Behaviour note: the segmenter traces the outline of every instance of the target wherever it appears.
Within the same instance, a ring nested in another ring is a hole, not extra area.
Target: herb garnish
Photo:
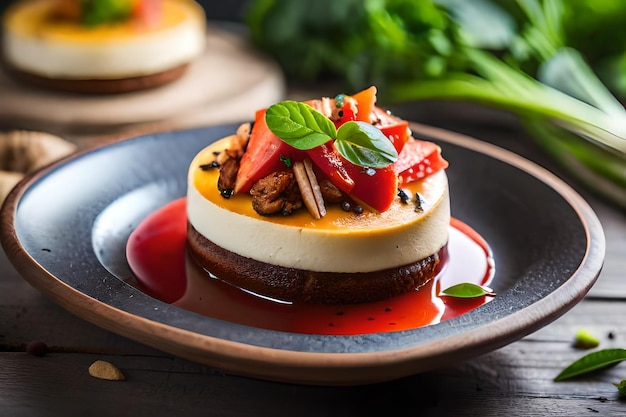
[[[614,365],[626,359],[626,349],[616,348],[612,349],[606,349],[593,352],[586,355],[574,362],[564,369],[560,374],[555,377],[555,381],[561,381],[587,373]]]
[[[626,359],[626,349],[616,348],[611,348],[595,351],[588,354],[573,362],[560,372],[554,379],[556,382],[565,380],[614,366]],[[574,346],[578,348],[591,348],[599,346],[599,341],[584,330],[578,330],[576,337],[576,341]],[[620,397],[626,397],[626,379],[622,379],[619,383],[613,383],[619,393]]]
[[[495,292],[494,292],[489,288],[475,284],[471,283],[460,283],[445,289],[441,291],[440,295],[453,297],[460,298],[475,298],[483,296],[495,296]]]
[[[284,163],[286,167],[290,168],[292,165],[291,159],[281,154],[279,157],[281,162],[283,162]]]
[[[353,164],[369,168],[383,168],[398,160],[398,153],[389,139],[377,128],[366,122],[354,121],[346,122],[337,129],[331,120],[305,103],[287,100],[270,106],[266,112],[266,121],[269,129],[283,141],[300,150],[309,150],[333,140],[336,149],[342,156]]]

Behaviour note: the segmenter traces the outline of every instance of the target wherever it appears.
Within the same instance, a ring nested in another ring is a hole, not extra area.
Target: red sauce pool
[[[255,327],[290,332],[313,334],[348,335],[387,332],[412,329],[437,323],[463,314],[491,300],[491,296],[466,299],[438,296],[440,290],[461,282],[469,282],[481,285],[489,285],[494,274],[493,260],[487,243],[470,227],[453,218],[451,222],[449,243],[442,252],[442,260],[437,277],[428,284],[412,292],[379,302],[351,305],[314,305],[278,302],[242,290],[221,281],[195,264],[186,254],[186,222],[185,199],[181,198],[152,213],[131,233],[127,245],[127,256],[129,264],[137,280],[137,286],[148,295],[190,311],[214,318]]]

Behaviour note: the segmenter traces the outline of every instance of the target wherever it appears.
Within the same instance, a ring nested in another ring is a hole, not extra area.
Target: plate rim
[[[22,180],[5,199],[0,214],[0,240],[9,260],[24,279],[73,314],[100,327],[171,354],[241,375],[275,381],[321,385],[355,385],[385,381],[435,369],[448,363],[451,356],[460,361],[499,348],[540,328],[566,313],[583,298],[598,278],[604,259],[605,241],[601,223],[591,207],[572,187],[543,167],[510,151],[463,134],[417,123],[410,123],[414,132],[481,153],[521,170],[547,185],[561,196],[575,212],[585,231],[587,242],[584,256],[579,266],[559,288],[521,310],[489,323],[489,335],[482,326],[425,343],[396,349],[354,353],[281,350],[271,347],[258,346],[198,333],[142,317],[93,298],[59,279],[41,266],[21,244],[14,226],[18,205],[25,192],[42,177],[77,158],[122,142],[156,134],[137,136],[77,152],[45,167]],[[219,126],[210,126],[202,129],[211,129]]]

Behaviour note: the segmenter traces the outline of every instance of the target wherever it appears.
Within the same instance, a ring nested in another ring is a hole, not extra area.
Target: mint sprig
[[[368,123],[351,121],[343,124],[337,129],[331,120],[307,104],[300,102],[287,100],[280,102],[269,107],[266,112],[266,122],[270,130],[283,141],[300,150],[309,150],[334,139],[337,151],[346,159],[356,165],[371,168],[383,168],[398,160],[398,154],[392,143],[380,130]]]

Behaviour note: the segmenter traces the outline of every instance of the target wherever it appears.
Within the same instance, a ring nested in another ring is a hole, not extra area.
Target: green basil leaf
[[[335,147],[339,153],[352,163],[360,166],[372,168],[383,168],[398,160],[398,154],[395,148],[391,142],[380,130],[368,123],[364,122],[359,122],[351,121],[345,123],[338,129]]]
[[[475,298],[487,295],[492,296],[496,294],[490,289],[476,284],[470,283],[460,283],[445,289],[441,291],[441,295],[454,297],[459,298]]]
[[[301,150],[307,150],[319,146],[336,137],[337,131],[332,121],[305,103],[293,101],[283,101],[269,107],[266,112],[266,122],[270,130],[281,139],[290,145]]]
[[[561,381],[593,371],[605,368],[609,366],[614,365],[626,359],[626,349],[614,348],[616,349],[606,349],[593,352],[586,355],[571,364],[561,371],[561,373],[555,377],[555,381]]]

